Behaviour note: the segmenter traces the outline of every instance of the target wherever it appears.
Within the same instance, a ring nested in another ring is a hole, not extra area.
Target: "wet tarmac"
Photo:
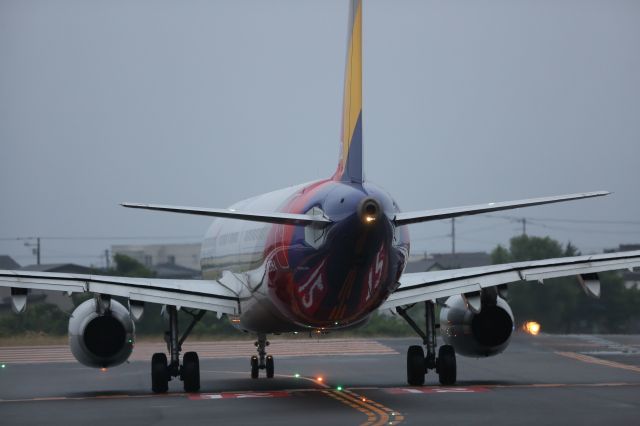
[[[150,392],[150,367],[148,361],[136,361],[105,371],[91,369],[72,362],[47,362],[42,353],[55,349],[27,348],[22,354],[0,347],[0,362],[6,362],[0,370],[0,417],[2,425],[183,425],[248,425],[373,425],[476,424],[483,425],[582,424],[640,424],[640,336],[567,336],[547,335],[533,336],[518,334],[504,354],[486,359],[458,358],[458,383],[452,387],[439,387],[436,375],[430,372],[423,387],[406,386],[405,352],[408,345],[418,343],[417,339],[369,339],[314,346],[304,340],[273,344],[276,362],[276,378],[249,378],[249,353],[241,353],[252,344],[245,342],[235,345],[232,352],[209,351],[215,344],[185,344],[185,350],[199,350],[205,355],[201,360],[201,393],[185,394],[179,381],[171,381],[168,395],[155,395]],[[143,345],[135,350],[140,354],[146,350]],[[299,352],[290,348],[296,345],[303,347]]]

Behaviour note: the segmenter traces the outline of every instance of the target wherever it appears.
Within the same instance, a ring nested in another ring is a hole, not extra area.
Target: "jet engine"
[[[475,311],[463,296],[451,296],[446,302],[440,313],[440,326],[441,335],[446,344],[452,345],[457,353],[465,356],[476,357],[486,357],[499,354],[508,346],[514,327],[514,319],[511,309],[505,300],[498,296],[490,303],[483,303],[480,311]]]
[[[134,344],[134,324],[128,310],[117,301],[98,296],[80,304],[73,312],[69,322],[69,340],[71,352],[78,361],[86,366],[102,368],[119,365],[127,360],[132,352]]]

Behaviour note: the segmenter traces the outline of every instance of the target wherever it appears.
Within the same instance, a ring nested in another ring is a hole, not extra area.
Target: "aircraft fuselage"
[[[388,193],[370,183],[347,183],[329,179],[296,186],[268,193],[236,203],[231,209],[254,211],[274,211],[317,215],[324,214],[332,220],[331,225],[321,226],[276,225],[243,221],[216,219],[209,229],[203,242],[201,260],[204,278],[218,278],[225,270],[248,275],[247,297],[242,298],[242,314],[237,318],[239,328],[254,332],[286,332],[291,331],[344,328],[360,324],[393,292],[405,267],[409,251],[409,237],[406,227],[395,228],[392,219],[399,209]]]

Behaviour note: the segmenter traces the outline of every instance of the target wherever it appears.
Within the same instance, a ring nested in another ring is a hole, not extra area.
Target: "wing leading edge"
[[[450,270],[403,274],[400,280],[400,285],[381,307],[383,309],[396,307],[439,298],[447,297],[479,291],[483,288],[522,281],[542,281],[549,278],[595,273],[603,271],[629,269],[640,266],[640,251],[623,252],[532,261]]]
[[[446,219],[463,216],[479,214],[511,209],[575,200],[609,195],[610,193],[606,191],[591,192],[536,198],[513,201],[491,203],[458,207],[419,211],[399,213],[395,216],[394,221],[397,226],[405,225],[422,222]]]
[[[298,225],[325,224],[331,223],[331,220],[323,216],[315,216],[300,214],[273,212],[264,213],[260,212],[247,212],[237,211],[233,209],[224,209],[193,207],[163,205],[131,203],[121,203],[123,207],[160,211],[187,214],[233,219],[279,224]]]
[[[9,287],[19,289],[31,289],[61,291],[69,293],[88,292],[106,295],[124,297],[134,301],[162,304],[213,311],[220,313],[233,314],[240,314],[240,308],[239,303],[244,289],[243,278],[237,274],[227,273],[218,280],[172,280],[149,278],[135,278],[79,274],[32,272],[28,271],[0,270],[0,287]]]

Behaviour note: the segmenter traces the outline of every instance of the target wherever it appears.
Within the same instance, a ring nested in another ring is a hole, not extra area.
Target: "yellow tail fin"
[[[334,178],[342,181],[363,182],[362,153],[362,0],[350,0],[349,35],[344,90],[340,160]]]

